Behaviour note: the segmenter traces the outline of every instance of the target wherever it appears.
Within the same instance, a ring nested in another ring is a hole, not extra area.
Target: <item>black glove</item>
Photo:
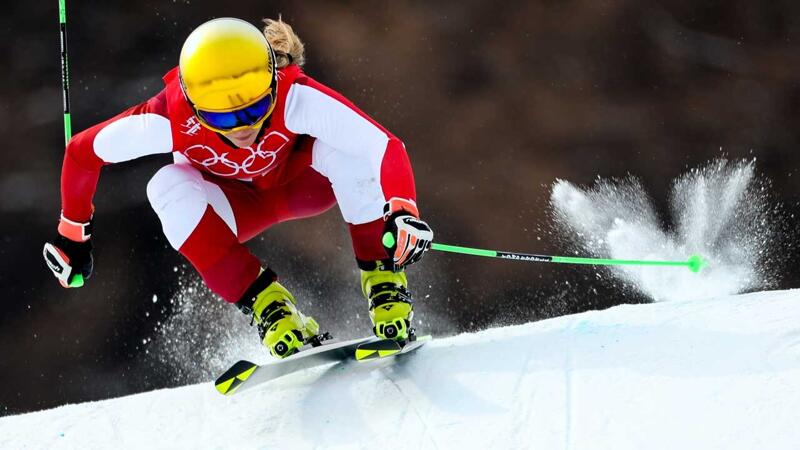
[[[82,287],[85,280],[91,276],[93,268],[92,244],[90,238],[91,222],[81,225],[81,237],[86,239],[82,242],[74,241],[62,235],[63,226],[59,225],[59,232],[53,243],[45,243],[43,251],[44,259],[50,269],[64,288]],[[62,225],[64,220],[62,217]]]
[[[393,268],[394,272],[402,270],[407,266],[420,260],[426,251],[430,249],[433,238],[433,232],[426,222],[404,211],[401,211],[392,215],[387,219],[382,241],[393,261]]]

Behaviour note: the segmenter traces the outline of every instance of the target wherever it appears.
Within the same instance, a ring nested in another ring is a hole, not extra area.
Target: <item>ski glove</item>
[[[427,223],[420,219],[415,203],[411,201],[397,198],[393,198],[384,206],[384,219],[386,223],[382,242],[393,261],[393,271],[397,272],[420,260],[426,251],[430,249],[433,238],[433,231]]]
[[[58,229],[58,233],[53,243],[45,243],[43,251],[45,262],[63,287],[68,288],[82,287],[85,279],[90,278],[93,268],[93,262],[91,237],[92,221],[85,223],[72,222],[62,216]]]

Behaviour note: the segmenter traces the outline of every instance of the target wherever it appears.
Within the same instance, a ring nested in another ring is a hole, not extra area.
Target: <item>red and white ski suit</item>
[[[338,202],[342,215],[349,226],[356,258],[363,261],[374,261],[389,257],[381,244],[383,206],[389,198],[397,197],[415,201],[415,189],[412,171],[403,143],[338,93],[307,76],[294,64],[278,70],[278,90],[276,106],[255,143],[249,148],[237,148],[216,133],[201,126],[181,91],[177,67],[165,75],[166,88],[153,98],[74,136],[66,148],[61,183],[63,216],[75,222],[87,222],[93,214],[92,202],[102,165],[126,161],[150,154],[173,153],[174,163],[161,168],[148,183],[147,195],[161,222],[168,241],[194,265],[209,288],[231,303],[237,301],[256,278],[262,265],[243,243],[276,223],[320,214]]]

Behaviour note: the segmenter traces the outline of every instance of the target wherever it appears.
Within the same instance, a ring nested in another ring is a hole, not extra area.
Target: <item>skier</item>
[[[419,217],[412,169],[403,143],[338,93],[303,73],[304,45],[290,26],[281,20],[266,20],[263,32],[246,21],[224,17],[203,23],[189,35],[181,50],[179,65],[164,76],[165,88],[154,97],[74,136],[66,147],[61,180],[62,210],[55,242],[45,244],[44,258],[63,287],[81,287],[93,268],[91,236],[94,209],[92,201],[102,166],[152,154],[172,153],[175,162],[160,169],[147,184],[147,196],[161,223],[168,242],[195,266],[208,288],[252,317],[264,345],[279,359],[291,355],[319,334],[319,325],[314,319],[301,313],[292,294],[278,281],[276,273],[261,262],[242,244],[276,223],[318,215],[337,203],[349,229],[374,332],[378,337],[403,341],[410,337],[413,307],[404,268],[420,259],[432,242],[433,230]]]

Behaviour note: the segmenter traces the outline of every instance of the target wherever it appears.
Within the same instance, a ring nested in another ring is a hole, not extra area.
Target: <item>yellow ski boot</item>
[[[362,291],[369,304],[369,315],[373,325],[373,331],[379,338],[401,341],[407,341],[413,333],[411,326],[413,315],[412,297],[407,288],[407,279],[404,271],[394,272],[389,268],[385,268],[381,262],[377,262],[375,270],[361,270],[361,281]]]
[[[311,343],[318,338],[319,330],[319,325],[312,317],[306,316],[299,312],[296,306],[296,301],[290,292],[276,281],[277,277],[270,269],[262,272],[240,301],[235,304],[245,313],[252,316],[252,323],[256,323],[262,342],[269,350],[272,355],[278,358],[285,358],[297,352],[307,343]]]

